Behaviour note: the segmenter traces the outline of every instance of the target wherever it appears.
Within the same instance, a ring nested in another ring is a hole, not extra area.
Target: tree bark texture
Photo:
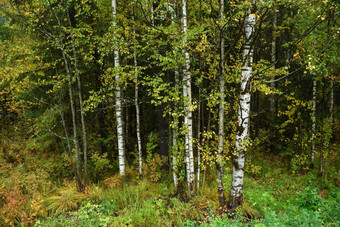
[[[139,97],[138,81],[138,77],[137,68],[138,64],[137,61],[136,46],[134,43],[134,57],[135,77],[135,98],[136,116],[136,130],[138,154],[139,162],[139,174],[141,179],[143,175],[142,168],[142,148],[141,143],[140,124],[140,111],[138,101],[139,103]],[[133,30],[134,42],[136,42],[136,33],[135,24],[133,23]],[[136,22],[135,21],[134,10],[133,12],[133,22]]]
[[[201,85],[199,85],[198,102],[198,118],[197,123],[198,121],[197,130],[197,190],[199,190],[200,177],[201,165],[201,147],[200,143],[201,137],[200,138],[201,134],[200,135],[201,131]]]
[[[178,148],[177,144],[178,126],[178,118],[175,113],[173,120],[172,140],[172,147],[173,145],[172,154],[172,161],[173,179],[175,188],[178,190],[178,171],[177,162]],[[173,1],[170,6],[171,16],[171,23],[175,25],[176,12],[175,7],[176,1]],[[175,90],[177,94],[179,91],[179,74],[177,66],[174,73],[175,75]],[[174,112],[177,113],[178,111],[178,106],[176,101],[174,108]]]
[[[194,196],[194,186],[195,188],[194,179],[194,166],[193,145],[192,141],[193,137],[192,114],[191,106],[192,104],[191,83],[190,62],[190,58],[188,50],[186,46],[187,44],[187,0],[182,0],[182,31],[184,36],[183,43],[183,51],[185,58],[185,63],[183,69],[183,85],[184,107],[184,121],[186,129],[185,137],[186,151],[187,180],[188,187],[190,196]]]
[[[244,30],[245,34],[244,37],[243,60],[241,83],[241,89],[239,105],[238,110],[238,118],[237,122],[238,126],[236,137],[236,151],[233,157],[233,165],[232,182],[229,202],[228,204],[228,208],[233,210],[238,206],[242,204],[243,200],[244,166],[245,166],[245,150],[247,146],[248,140],[249,123],[250,101],[251,95],[250,93],[251,81],[249,80],[252,74],[253,52],[251,45],[254,32],[255,28],[255,24],[256,16],[249,11],[246,16],[244,24]]]
[[[76,52],[74,36],[73,32],[73,28],[71,22],[71,21],[68,10],[67,11],[67,16],[70,27],[71,38],[72,44],[73,58],[73,63],[75,70],[76,77],[78,89],[78,94],[80,109],[81,122],[82,130],[83,153],[84,161],[84,186],[88,185],[88,181],[87,160],[87,137],[85,121],[84,115],[83,104],[82,93],[80,76],[78,68],[77,56]]]
[[[119,72],[116,71],[115,79],[116,85],[116,111],[117,131],[118,145],[119,167],[120,175],[125,175],[125,156],[124,147],[123,128],[123,124],[122,107],[121,94],[120,77]],[[116,0],[112,0],[113,14],[113,26],[114,30],[115,30],[117,26],[116,9]],[[119,51],[117,47],[115,47],[114,52],[114,67],[118,68],[119,66]],[[115,37],[115,42],[117,39],[115,35]]]
[[[57,22],[58,21],[59,30],[59,35],[60,43],[59,47],[61,51],[67,75],[68,84],[68,88],[70,101],[71,113],[72,117],[73,135],[73,139],[75,151],[76,172],[77,190],[79,191],[83,191],[83,184],[81,179],[80,168],[80,151],[78,138],[77,127],[76,118],[76,114],[72,84],[72,73],[70,67],[64,47],[62,35],[62,29],[60,21],[56,15]]]
[[[225,97],[224,91],[225,87],[225,82],[224,51],[224,29],[223,25],[224,15],[224,0],[220,0],[220,74],[219,89],[220,93],[219,114],[219,128],[218,135],[219,139],[218,146],[218,152],[216,164],[217,164],[217,172],[218,190],[218,194],[220,206],[224,206],[226,203],[224,192],[223,181],[223,157],[224,135],[224,115],[225,109],[224,105]]]

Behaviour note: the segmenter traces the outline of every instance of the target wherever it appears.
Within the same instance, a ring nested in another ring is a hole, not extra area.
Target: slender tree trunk
[[[83,184],[81,180],[80,167],[80,151],[79,147],[77,130],[76,119],[75,107],[73,91],[72,90],[72,77],[71,73],[69,69],[68,62],[65,55],[64,51],[62,51],[63,59],[64,57],[65,68],[67,68],[68,81],[68,85],[70,100],[71,111],[72,117],[73,132],[74,140],[73,138],[75,150],[76,168],[77,187],[78,191],[83,191]]]
[[[317,84],[315,76],[313,76],[313,89],[312,100],[313,98],[312,105],[312,111],[311,115],[312,121],[312,143],[311,160],[311,165],[313,166],[315,155],[315,145],[316,127],[316,88]]]
[[[172,140],[173,150],[172,159],[173,173],[173,177],[174,185],[176,189],[176,191],[178,190],[178,186],[177,169],[177,161],[176,157],[178,154],[177,149],[177,139],[176,126],[176,122],[175,125],[173,129],[173,136]],[[175,118],[174,121],[176,121]]]
[[[187,176],[187,180],[189,192],[190,196],[194,196],[194,162],[193,149],[192,140],[193,136],[192,117],[191,105],[192,105],[191,83],[190,62],[190,58],[188,50],[186,46],[187,44],[187,0],[182,0],[182,31],[184,35],[183,44],[183,52],[185,56],[185,64],[183,68],[183,87],[184,105],[184,109],[185,113],[184,116],[184,120],[186,128],[186,154]]]
[[[198,120],[197,131],[197,191],[199,190],[200,176],[201,166],[200,161],[201,163],[201,156],[200,152],[201,150],[200,141],[201,123],[201,85],[199,85],[198,102]]]
[[[142,149],[141,144],[140,125],[140,111],[138,101],[139,103],[138,90],[139,92],[138,86],[138,82],[137,65],[138,67],[137,61],[136,46],[134,43],[134,57],[135,77],[135,97],[136,117],[136,127],[137,139],[137,143],[139,162],[139,172],[140,180],[143,176],[142,167]],[[136,36],[135,23],[133,23],[133,30],[134,42],[136,42]],[[135,22],[134,10],[133,13],[133,22]]]
[[[246,16],[244,25],[245,37],[243,52],[243,64],[242,69],[241,88],[240,101],[238,109],[238,128],[236,136],[236,153],[233,157],[233,165],[232,182],[229,202],[227,207],[232,210],[243,203],[243,188],[244,176],[245,156],[245,152],[247,145],[249,125],[250,100],[251,98],[250,90],[251,86],[251,81],[249,80],[252,74],[253,53],[253,49],[251,47],[253,33],[254,35],[256,15],[249,11]]]
[[[204,169],[203,172],[202,187],[203,189],[205,185],[206,174],[207,170],[207,161],[206,159],[203,165]],[[208,113],[207,128],[207,132],[210,132],[211,126],[211,114],[210,109]],[[209,137],[206,143],[209,145],[210,139],[209,141]]]
[[[321,117],[321,141],[320,158],[320,162],[319,171],[318,175],[321,176],[323,175],[323,158],[324,140],[324,117],[325,99],[326,82],[327,81],[323,80],[322,97]]]
[[[125,175],[125,155],[124,148],[123,127],[122,107],[121,98],[121,94],[120,77],[119,72],[116,71],[115,79],[116,83],[116,111],[117,131],[118,145],[119,167],[120,175]],[[117,26],[116,7],[116,0],[112,0],[113,14],[113,24],[114,30],[115,30]],[[119,70],[119,51],[117,47],[115,47],[114,52],[114,67],[118,68]],[[117,35],[115,31],[115,41],[117,41],[116,35]]]
[[[82,93],[80,76],[78,68],[77,58],[75,46],[75,42],[74,38],[73,29],[68,11],[67,9],[67,16],[70,28],[71,42],[72,40],[73,61],[77,81],[78,91],[78,95],[80,107],[81,124],[82,128],[82,137],[83,147],[84,167],[84,185],[85,187],[88,185],[88,181],[87,160],[87,138],[86,127],[85,123],[83,106]]]
[[[75,103],[74,102],[74,97],[72,85],[72,77],[73,77],[66,50],[64,48],[65,46],[63,42],[63,31],[62,24],[58,16],[55,12],[53,6],[51,5],[53,15],[57,21],[59,31],[58,34],[59,42],[58,40],[55,36],[48,33],[43,32],[44,36],[45,35],[55,43],[60,50],[62,54],[63,62],[64,60],[64,65],[66,72],[68,84],[68,89],[70,101],[71,112],[72,118],[73,134],[74,140],[73,138],[75,153],[75,159],[76,165],[75,163],[76,170],[75,172],[77,184],[76,183],[78,192],[79,191],[83,191],[84,187],[81,179],[80,168],[80,151],[77,131]]]
[[[172,140],[173,151],[172,156],[173,177],[174,185],[177,192],[178,190],[178,173],[177,162],[178,148],[177,144],[178,126],[178,116],[177,118],[178,106],[176,101],[175,104],[174,110],[175,114],[173,120]],[[175,6],[176,2],[177,1],[173,1],[170,6],[171,14],[171,24],[175,24],[176,12]],[[174,73],[175,75],[175,88],[176,96],[179,92],[179,74],[177,66]],[[177,60],[177,56],[175,56],[176,58]]]
[[[273,137],[274,139],[273,130],[274,123],[275,109],[275,94],[273,93],[275,89],[275,77],[273,74],[272,78],[271,87],[272,94],[271,92],[270,101],[270,135],[270,148],[272,152],[273,150],[273,142],[274,144]],[[272,68],[275,69],[276,67],[276,37],[277,21],[277,17],[276,6],[274,6],[273,11],[273,25],[272,39],[271,54]]]
[[[74,96],[72,86],[72,72],[71,72],[69,63],[67,58],[65,49],[63,48],[64,46],[62,37],[62,33],[61,29],[62,29],[60,21],[56,16],[58,22],[59,30],[60,47],[65,66],[65,67],[67,74],[68,86],[70,102],[71,111],[72,119],[73,133],[74,139],[73,139],[75,151],[76,168],[76,172],[77,190],[79,191],[83,191],[83,184],[81,179],[80,168],[80,150],[79,146],[77,130],[76,117],[75,105],[74,100]]]
[[[220,206],[224,206],[226,203],[225,194],[224,196],[223,177],[223,156],[224,134],[224,113],[225,109],[224,104],[224,99],[225,79],[224,56],[224,30],[223,26],[224,14],[224,0],[220,0],[220,56],[220,82],[219,88],[220,92],[219,115],[219,130],[218,134],[219,138],[218,148],[217,163],[216,161],[217,167],[218,193]]]
[[[62,103],[61,98],[59,99],[60,103],[60,107],[58,108],[61,119],[61,122],[64,130],[67,146],[68,152],[67,152],[71,161],[73,170],[75,174],[75,178],[78,179],[77,173],[77,169],[75,164],[73,160],[72,159],[72,149],[68,133],[63,111],[62,110]]]
[[[177,165],[178,147],[177,143],[178,127],[178,119],[176,115],[178,110],[177,106],[177,102],[175,105],[175,115],[173,121],[174,121],[173,128],[173,132],[172,130],[173,136],[172,140],[173,150],[172,157],[173,175],[174,185],[176,189],[177,192],[178,190],[178,169]],[[175,90],[178,91],[179,89],[178,82],[179,84],[179,77],[177,69],[175,72]]]

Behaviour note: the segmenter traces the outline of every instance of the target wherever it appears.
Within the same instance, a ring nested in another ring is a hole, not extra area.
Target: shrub
[[[165,161],[163,160],[159,154],[155,154],[152,158],[150,158],[148,162],[145,164],[144,171],[144,175],[152,182],[157,182],[161,179],[162,175],[161,167],[162,167]]]

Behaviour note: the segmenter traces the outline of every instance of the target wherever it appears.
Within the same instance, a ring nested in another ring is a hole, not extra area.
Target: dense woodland
[[[0,4],[0,112],[1,127],[0,160],[0,226],[231,226],[303,226],[340,225],[340,64],[339,57],[340,14],[338,1],[326,0],[295,1],[289,0],[64,0],[2,0]]]

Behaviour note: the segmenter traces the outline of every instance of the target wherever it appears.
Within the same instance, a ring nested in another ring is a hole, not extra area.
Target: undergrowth
[[[75,182],[71,177],[65,178],[66,174],[61,170],[56,172],[59,176],[53,175],[53,170],[62,164],[57,162],[53,167],[48,165],[49,159],[44,160],[38,153],[35,159],[25,157],[28,152],[36,152],[32,149],[6,144],[1,148],[12,154],[11,161],[0,155],[0,171],[1,175],[0,182],[0,226],[7,226],[153,226],[303,226],[340,226],[340,199],[338,161],[338,156],[330,157],[326,163],[327,167],[322,177],[317,175],[317,170],[310,169],[308,172],[294,173],[289,170],[290,161],[282,162],[281,157],[262,153],[249,157],[252,163],[246,171],[243,206],[231,215],[220,211],[216,193],[216,180],[213,168],[207,172],[205,185],[198,190],[196,196],[190,199],[184,194],[176,194],[173,183],[165,180],[172,177],[168,175],[147,175],[140,181],[137,169],[127,168],[125,178],[114,175],[94,184],[89,185],[84,193],[77,192]],[[225,164],[224,182],[227,199],[230,185],[230,163]],[[156,166],[159,161],[147,163],[151,166]],[[54,181],[52,185],[51,179],[59,179],[62,183]]]

